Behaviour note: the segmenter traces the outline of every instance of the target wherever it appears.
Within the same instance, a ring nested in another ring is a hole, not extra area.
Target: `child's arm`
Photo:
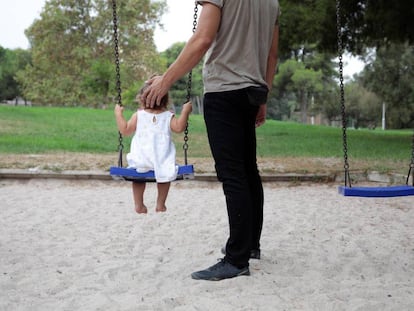
[[[188,120],[189,116],[192,111],[192,103],[190,102],[186,102],[188,103],[183,104],[182,110],[180,115],[178,118],[174,116],[171,120],[170,125],[172,131],[176,133],[181,133],[185,130]]]
[[[131,135],[135,132],[136,128],[137,120],[137,115],[135,112],[128,121],[128,123],[125,119],[123,115],[123,110],[124,108],[118,104],[115,107],[114,111],[118,129],[121,134],[126,136]]]

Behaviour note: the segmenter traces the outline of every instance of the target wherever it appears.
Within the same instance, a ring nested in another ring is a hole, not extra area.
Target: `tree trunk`
[[[301,122],[302,124],[306,124],[307,122],[307,114],[308,102],[306,92],[302,92],[304,91],[300,92],[300,104],[301,118]]]

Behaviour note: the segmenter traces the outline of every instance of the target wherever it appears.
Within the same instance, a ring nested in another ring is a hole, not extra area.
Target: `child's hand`
[[[119,105],[120,104],[116,104],[114,110],[115,115],[122,115],[124,107]]]
[[[192,112],[192,102],[190,101],[188,102],[183,104],[182,109],[183,112],[187,112],[188,114]]]

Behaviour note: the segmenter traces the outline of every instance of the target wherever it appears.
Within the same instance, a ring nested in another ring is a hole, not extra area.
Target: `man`
[[[218,179],[222,182],[227,208],[230,232],[224,251],[225,256],[221,261],[207,269],[192,273],[192,279],[219,280],[244,275],[250,275],[249,266],[249,258],[260,259],[260,241],[263,219],[263,188],[256,161],[256,135],[255,128],[265,123],[267,95],[271,88],[276,68],[279,33],[279,0],[206,0],[197,2],[203,6],[197,28],[176,60],[163,75],[152,78],[147,82],[151,85],[143,95],[148,108],[160,104],[161,99],[175,82],[187,73],[205,56],[203,71],[204,93],[204,115],[210,146],[215,163]]]

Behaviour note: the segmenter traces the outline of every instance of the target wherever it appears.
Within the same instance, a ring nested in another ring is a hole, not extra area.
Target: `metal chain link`
[[[118,33],[118,26],[117,9],[116,0],[112,0],[113,18],[113,32],[114,50],[116,70],[116,78],[117,100],[117,104],[122,105],[122,96],[120,72],[119,48]],[[119,153],[118,164],[119,168],[123,166],[123,155],[122,157],[124,147],[123,142],[123,138],[122,133],[118,132],[119,136],[118,139],[119,143],[118,148]]]
[[[414,131],[413,129],[412,142],[411,159],[411,161],[407,177],[406,181],[406,185],[408,185],[410,176],[411,176],[411,173],[413,173],[412,181],[412,185],[414,188]]]
[[[188,132],[189,134],[188,125],[188,121],[184,132],[184,141],[183,145],[184,155],[184,160],[186,166],[188,163],[188,146],[189,148],[188,141]],[[186,102],[188,102],[191,100],[192,80],[192,69],[188,74],[187,87],[187,91]],[[193,30],[192,28],[193,33],[195,32],[197,27],[198,9],[197,1],[195,1],[194,13],[193,18],[194,16],[193,23]]]
[[[343,47],[342,32],[341,11],[341,7],[340,0],[336,0],[336,7],[337,29],[337,42],[338,48],[339,70],[339,74],[340,98],[340,102],[342,118],[342,133],[343,143],[344,163],[345,185],[351,187],[351,181],[349,173],[348,153],[347,140],[347,119],[345,105],[344,79],[343,74]]]

